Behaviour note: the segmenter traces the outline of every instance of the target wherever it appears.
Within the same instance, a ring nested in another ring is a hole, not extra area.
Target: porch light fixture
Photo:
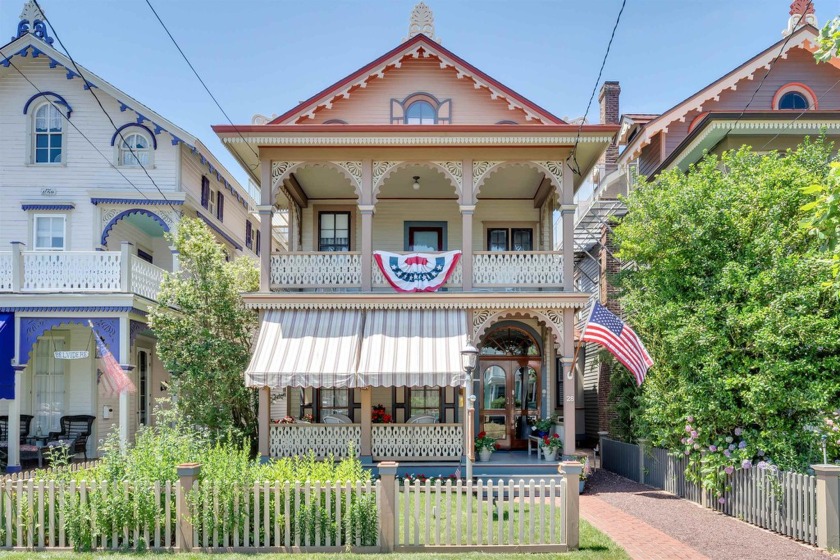
[[[418,190],[420,189],[420,185],[419,181],[420,177],[418,176],[414,176],[413,178],[413,182],[412,187],[414,190]]]
[[[476,366],[478,351],[471,343],[468,343],[461,352],[462,360],[462,367],[470,378]]]

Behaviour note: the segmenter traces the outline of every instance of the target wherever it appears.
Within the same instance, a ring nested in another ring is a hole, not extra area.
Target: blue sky
[[[253,113],[281,113],[399,44],[407,33],[409,15],[416,0],[151,0],[154,6],[234,123],[249,123]],[[444,46],[506,85],[559,116],[573,118],[584,114],[621,0],[425,0],[435,14],[436,31]],[[621,112],[659,112],[670,107],[780,39],[788,18],[789,0],[628,0],[602,79],[621,81]],[[151,13],[144,0],[38,0],[76,61],[200,138],[241,182],[247,177],[215,137],[209,125],[226,122]],[[15,32],[23,0],[0,0],[0,37],[11,37]],[[813,0],[820,24],[840,13],[840,0]],[[590,111],[590,122],[598,119],[597,97]]]

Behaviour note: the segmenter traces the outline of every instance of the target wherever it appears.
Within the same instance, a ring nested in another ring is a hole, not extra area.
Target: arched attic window
[[[414,102],[406,108],[405,119],[406,124],[436,124],[437,118],[437,110],[427,101],[423,100],[419,100]]]
[[[812,89],[801,83],[789,83],[780,88],[774,96],[772,103],[772,108],[778,110],[806,110],[818,108],[818,101]]]
[[[64,136],[65,120],[70,118],[73,109],[62,96],[52,92],[41,92],[29,98],[23,109],[24,115],[31,114],[31,136],[30,159],[31,163],[43,164],[62,163],[65,159],[65,140]]]
[[[451,99],[439,100],[433,95],[422,92],[418,92],[408,95],[404,100],[391,99],[392,124],[424,125],[447,124],[451,122]]]
[[[111,139],[111,145],[117,147],[117,165],[122,166],[148,166],[152,164],[154,151],[157,147],[155,135],[145,126],[135,123],[129,123],[117,129]]]

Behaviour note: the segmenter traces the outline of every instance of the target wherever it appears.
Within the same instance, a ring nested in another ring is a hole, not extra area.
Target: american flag
[[[641,385],[645,378],[646,371],[653,365],[653,361],[635,332],[619,318],[599,303],[595,301],[588,322],[581,336],[581,340],[598,344],[606,348],[614,357],[634,374],[637,384]]]
[[[88,322],[91,328],[96,342],[97,352],[104,368],[102,379],[107,392],[113,394],[119,394],[127,391],[133,393],[136,389],[131,380],[105,345],[102,338],[96,330],[92,322]]]

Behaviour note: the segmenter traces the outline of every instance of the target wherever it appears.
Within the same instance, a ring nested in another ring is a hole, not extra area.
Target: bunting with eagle
[[[421,253],[401,254],[382,251],[374,251],[374,258],[387,282],[397,291],[406,293],[417,292],[435,292],[449,279],[461,257],[461,251],[456,250],[442,253]]]

